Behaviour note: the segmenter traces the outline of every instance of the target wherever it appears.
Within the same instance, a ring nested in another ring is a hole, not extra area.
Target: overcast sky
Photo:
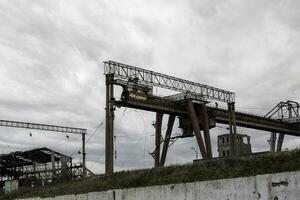
[[[126,1],[116,0],[0,0],[0,119],[7,119],[87,128],[89,131],[87,149],[88,167],[98,173],[104,173],[104,126],[97,127],[104,119],[105,86],[102,61],[113,60],[133,65],[143,66],[149,69],[229,90],[236,93],[236,105],[237,109],[264,114],[280,101],[289,99],[300,101],[300,81],[300,0],[193,0],[189,1],[173,0],[160,1],[156,0],[143,1],[139,0]],[[148,153],[154,150],[154,129],[151,124],[156,115],[147,112],[121,108],[117,110],[115,124],[117,154],[116,169],[142,168],[153,166],[154,161]],[[30,130],[0,128],[0,153],[6,153],[17,150],[24,150],[44,146],[78,158],[77,150],[80,149],[80,137],[71,134],[69,140],[65,134],[33,131],[30,138]],[[197,147],[194,138],[178,140],[171,148],[167,160],[168,164],[191,162],[195,155],[190,147]],[[253,151],[263,151],[268,149],[268,133],[238,128],[239,132],[251,135]],[[300,138],[288,137],[284,144],[284,148],[294,148],[300,145]],[[218,134],[226,133],[227,129],[218,127],[212,130],[212,138],[216,157],[216,139]],[[180,129],[174,128],[174,134],[179,133]]]

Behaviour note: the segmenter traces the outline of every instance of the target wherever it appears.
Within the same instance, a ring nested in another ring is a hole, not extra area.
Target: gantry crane
[[[86,173],[86,159],[85,140],[85,136],[87,133],[87,129],[70,127],[61,126],[44,124],[34,123],[24,122],[16,121],[4,120],[0,120],[0,126],[16,128],[18,128],[33,129],[45,131],[59,132],[73,134],[81,135],[82,137],[82,159],[83,173],[83,177],[85,177]]]
[[[112,174],[114,169],[113,156],[113,151],[114,111],[116,107],[126,107],[156,112],[155,135],[155,150],[153,154],[155,161],[155,166],[160,166],[164,165],[169,145],[172,130],[176,116],[179,118],[179,125],[183,132],[182,137],[189,137],[196,136],[197,142],[203,159],[208,159],[212,157],[211,144],[209,130],[217,125],[216,123],[228,124],[231,138],[230,149],[233,155],[238,155],[237,142],[236,134],[237,134],[236,126],[237,126],[278,133],[300,136],[300,130],[299,121],[293,122],[269,118],[269,117],[235,111],[235,94],[232,92],[202,84],[174,77],[141,68],[128,65],[112,61],[106,61],[104,64],[104,73],[106,77],[106,132],[105,136],[106,140],[105,170],[106,174]],[[163,142],[164,143],[161,157],[160,158],[161,132],[162,122],[164,113],[169,115],[166,133]],[[174,95],[166,96],[154,96],[153,91],[154,86],[178,92]],[[114,96],[114,85],[122,86],[123,91],[119,101]],[[217,106],[209,106],[208,104],[211,100],[222,102],[228,105],[226,109]],[[201,135],[201,129],[204,133],[204,141]]]
[[[104,72],[106,76],[106,173],[109,174],[113,173],[113,131],[114,109],[115,106],[133,107],[156,112],[156,137],[155,142],[156,146],[154,155],[155,159],[155,167],[164,164],[175,117],[178,116],[185,136],[193,136],[192,132],[194,131],[200,150],[202,157],[205,159],[212,157],[211,145],[209,129],[214,127],[214,122],[210,120],[206,105],[209,100],[213,100],[228,103],[229,115],[229,124],[230,132],[233,138],[232,151],[235,151],[236,145],[234,134],[236,134],[235,113],[235,96],[233,92],[174,77],[148,70],[119,63],[112,61],[104,62]],[[162,155],[160,160],[161,129],[162,121],[164,113],[169,114],[168,128],[166,133]],[[158,87],[180,92],[175,95],[163,97],[164,98],[153,96],[153,87]],[[124,89],[121,97],[121,101],[115,101],[114,94],[114,85],[119,85]],[[204,142],[201,134],[201,130],[204,130]]]

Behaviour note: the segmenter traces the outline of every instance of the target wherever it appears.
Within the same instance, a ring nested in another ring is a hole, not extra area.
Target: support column
[[[237,137],[236,139],[237,131],[236,126],[235,109],[235,103],[233,102],[229,103],[228,104],[229,117],[229,121],[230,139],[230,147],[231,155],[238,155],[239,153],[237,145]]]
[[[113,159],[113,154],[114,150],[113,145],[113,139],[114,119],[114,109],[113,105],[114,97],[114,89],[113,84],[114,80],[114,76],[113,74],[109,74],[107,75],[106,76],[106,133],[105,137],[106,143],[105,150],[106,154],[105,161],[105,171],[106,175],[109,175],[113,173],[114,166]]]
[[[270,150],[271,152],[275,152],[276,141],[277,137],[276,139],[277,136],[275,135],[278,135],[274,132],[271,133],[270,142]]]
[[[284,138],[285,134],[279,134],[278,140],[277,143],[277,148],[276,152],[281,152]]]
[[[189,100],[187,104],[187,110],[192,123],[192,126],[196,137],[201,154],[203,159],[207,159],[207,155],[206,150],[204,145],[202,136],[201,135],[200,128],[198,122],[198,121],[194,107],[192,101]]]
[[[165,136],[163,148],[160,162],[160,166],[164,166],[166,158],[169,145],[170,139],[172,132],[173,127],[175,119],[175,115],[170,115],[168,120],[168,124],[167,129]]]
[[[52,174],[52,180],[54,180],[56,175],[55,160],[55,154],[52,150],[50,154],[51,155],[51,159],[52,169],[51,168]]]
[[[161,134],[162,122],[163,114],[161,113],[156,113],[156,117],[155,134],[155,147],[156,145],[155,150],[155,167],[158,167],[160,162],[160,152],[161,138]]]
[[[278,139],[277,143],[277,147],[276,152],[280,152],[282,151],[282,147],[284,139],[285,134],[280,133]],[[288,111],[288,117],[290,118],[294,117],[292,115],[292,109],[291,105],[288,105],[287,109]],[[281,113],[282,111],[283,112],[283,108],[282,110],[281,108]],[[283,113],[282,114],[283,117]]]
[[[85,133],[83,133],[82,136],[82,158],[83,172],[83,178],[87,177],[86,176],[86,157],[85,142]]]
[[[199,112],[201,114],[202,118],[203,129],[204,135],[205,144],[208,158],[212,158],[212,151],[210,135],[209,126],[209,119],[206,106],[203,102],[200,107]]]

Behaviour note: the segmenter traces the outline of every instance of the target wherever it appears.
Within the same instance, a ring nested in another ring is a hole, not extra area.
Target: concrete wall
[[[134,188],[120,190],[116,190],[104,192],[96,192],[78,195],[69,195],[43,199],[41,200],[119,200],[194,200],[252,200],[281,200],[285,199],[292,200],[300,200],[300,172],[284,172],[286,173],[271,174],[240,178],[211,181],[198,182],[158,186]],[[26,199],[29,200],[40,200],[41,198]]]

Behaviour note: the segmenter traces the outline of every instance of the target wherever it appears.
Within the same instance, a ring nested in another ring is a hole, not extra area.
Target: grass
[[[300,170],[300,150],[293,150],[293,151],[276,154],[271,153],[246,157],[238,157],[223,159],[217,159],[209,161],[204,161],[194,165],[190,164],[177,166],[171,166],[163,168],[156,168],[143,170],[127,171],[118,172],[111,176],[101,176],[78,181],[73,181],[55,184],[51,186],[34,188],[20,188],[18,192],[7,195],[0,194],[0,199],[7,199],[37,197],[51,197],[61,195],[87,193],[89,192],[102,191],[113,189],[117,189],[148,186],[180,183],[211,180],[231,178],[240,177],[253,176],[261,174],[266,174]]]

